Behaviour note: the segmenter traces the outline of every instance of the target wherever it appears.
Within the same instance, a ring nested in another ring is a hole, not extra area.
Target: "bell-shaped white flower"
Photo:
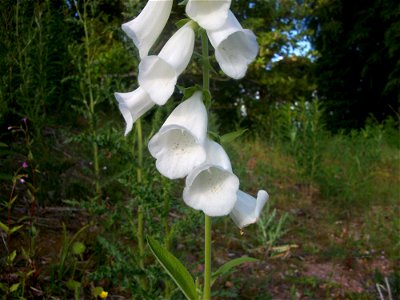
[[[231,0],[189,0],[186,6],[186,13],[191,19],[195,21],[203,28],[207,30],[214,30],[222,26],[227,18],[229,9],[231,4]]]
[[[183,198],[185,203],[189,206],[197,210],[202,210],[207,216],[223,216],[229,214],[233,208],[237,198],[236,194],[239,187],[239,179],[233,174],[230,161],[222,146],[208,139],[205,145],[207,153],[207,157],[206,161],[191,172],[186,179],[186,185],[183,192]]]
[[[220,67],[225,74],[231,78],[238,79],[244,77],[249,64],[254,60],[258,53],[259,48],[256,37],[252,31],[247,29],[243,29],[241,25],[231,11],[229,11],[226,21],[223,26],[215,30],[207,30],[207,34],[210,41],[215,50],[216,59]]]
[[[231,217],[236,225],[241,229],[251,224],[256,222],[259,218],[261,212],[269,197],[268,193],[264,190],[260,190],[257,195],[257,199],[246,193],[238,189],[237,196],[237,200],[230,214]]]
[[[184,71],[190,61],[193,51],[195,38],[195,34],[190,23],[188,23],[177,31],[167,42],[162,49],[158,56],[148,56],[142,59],[139,65],[139,69],[138,82],[149,95],[152,100],[159,105],[163,105],[170,98],[174,91],[178,76]]]
[[[131,39],[139,50],[140,59],[146,57],[149,51],[159,36],[166,24],[170,15],[173,3],[173,0],[149,0],[144,8],[136,18],[129,22],[122,24],[122,28]]]
[[[148,94],[146,93],[144,89],[139,86],[136,90],[126,93],[114,93],[115,96],[118,102],[120,111],[124,118],[126,123],[126,127],[125,134],[126,136],[132,129],[134,122],[154,106],[155,104],[150,98]]]
[[[206,152],[203,146],[207,132],[207,112],[202,100],[202,96],[201,92],[196,92],[193,96],[186,100],[176,107],[157,133],[152,138],[148,144],[149,151],[153,157],[157,159],[156,166],[159,172],[163,175],[171,179],[182,178],[186,176],[197,166],[204,162],[206,158]]]

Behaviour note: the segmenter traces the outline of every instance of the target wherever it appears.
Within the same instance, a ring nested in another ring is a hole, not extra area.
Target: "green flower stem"
[[[203,88],[205,91],[209,91],[210,86],[209,81],[210,81],[210,77],[209,72],[210,74],[210,69],[208,43],[208,39],[207,34],[205,30],[202,30],[201,34],[202,48],[202,55],[203,81]]]
[[[205,259],[204,280],[204,286],[203,299],[206,300],[210,300],[211,298],[211,217],[205,215]]]
[[[205,252],[204,283],[203,300],[211,300],[211,217],[205,215]],[[209,93],[210,83],[210,71],[208,42],[208,38],[205,30],[202,30],[201,34],[202,48],[202,55],[203,77],[203,90]]]
[[[138,224],[137,225],[137,233],[139,252],[139,264],[141,268],[144,268],[143,258],[144,256],[144,235],[143,231],[144,227],[144,215],[142,203],[139,204],[137,215]],[[137,176],[137,184],[140,185],[142,184],[142,180],[143,158],[143,138],[141,120],[140,118],[136,121],[137,141],[137,153],[138,157]]]

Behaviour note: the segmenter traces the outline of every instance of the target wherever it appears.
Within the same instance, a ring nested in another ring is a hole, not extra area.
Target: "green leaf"
[[[2,142],[0,142],[0,147],[8,147],[8,145]]]
[[[92,295],[95,297],[100,296],[103,291],[103,288],[101,287],[94,287],[92,290]]]
[[[69,279],[66,283],[67,288],[73,291],[77,290],[79,287],[80,289],[81,283],[72,279]]]
[[[167,250],[162,247],[158,242],[151,237],[147,235],[147,241],[149,245],[152,252],[160,263],[175,282],[181,290],[188,300],[193,300],[198,299],[195,284],[190,274],[180,261]]]
[[[16,226],[10,229],[10,234],[11,234],[17,231],[23,227],[23,225],[18,225],[20,226]]]
[[[8,233],[9,229],[9,227],[5,224],[0,221],[0,229],[1,229],[7,233]]]
[[[21,283],[16,283],[12,285],[11,284],[10,291],[11,292],[15,292],[18,288],[20,284]]]
[[[11,253],[10,253],[7,259],[9,264],[11,264],[14,260],[16,256],[16,250],[15,250]]]
[[[254,258],[248,257],[240,257],[242,258],[237,258],[230,261],[226,263],[222,266],[216,271],[212,274],[211,285],[213,285],[217,278],[222,275],[226,274],[228,272],[233,268],[243,263],[250,262],[255,262],[259,260]]]
[[[212,131],[208,131],[209,138],[211,138],[213,140],[218,141],[216,142],[220,143],[220,136],[216,133]]]
[[[240,129],[240,130],[228,133],[222,136],[221,136],[220,140],[222,144],[226,144],[231,142],[233,141],[245,133],[248,129]]]

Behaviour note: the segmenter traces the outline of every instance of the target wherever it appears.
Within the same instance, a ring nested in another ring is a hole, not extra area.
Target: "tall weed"
[[[360,130],[353,130],[348,134],[341,132],[330,139],[326,149],[322,175],[318,179],[322,194],[326,198],[339,202],[340,204],[349,205],[357,204],[362,205],[368,205],[375,202],[378,197],[380,203],[386,202],[393,203],[393,200],[399,197],[398,176],[391,176],[399,173],[399,154],[397,149],[389,145],[386,141],[386,137],[393,134],[392,128],[382,124],[370,123]]]
[[[296,165],[306,182],[312,184],[320,173],[323,151],[323,147],[327,132],[324,130],[325,126],[325,122],[323,116],[323,110],[321,104],[318,100],[308,101],[303,99],[298,101],[286,103],[277,107],[277,111],[278,117],[276,123],[276,131],[275,136],[286,151],[294,157]]]

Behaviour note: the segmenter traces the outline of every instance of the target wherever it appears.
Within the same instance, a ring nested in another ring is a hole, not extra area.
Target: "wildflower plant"
[[[243,258],[232,260],[211,275],[211,217],[220,217],[230,215],[236,225],[241,229],[257,221],[268,198],[268,192],[260,190],[256,198],[238,189],[240,185],[239,179],[233,172],[229,157],[221,145],[210,139],[207,130],[211,94],[209,86],[210,76],[209,41],[214,48],[216,59],[222,71],[231,78],[238,79],[243,78],[249,65],[258,54],[258,46],[255,34],[242,26],[230,10],[231,0],[211,1],[186,0],[179,4],[185,6],[187,15],[178,24],[184,23],[165,44],[157,55],[149,55],[150,50],[165,26],[171,13],[173,1],[149,0],[143,10],[135,19],[122,25],[122,28],[133,41],[139,51],[140,59],[137,90],[126,93],[115,93],[119,108],[126,122],[125,136],[131,131],[135,122],[148,111],[167,102],[174,92],[179,76],[187,67],[192,57],[196,37],[201,37],[202,51],[203,85],[200,89],[190,88],[195,91],[174,109],[159,130],[150,140],[148,144],[149,151],[156,160],[156,168],[164,176],[170,179],[186,178],[182,196],[184,203],[190,207],[203,212],[205,216],[205,262],[203,292],[199,292],[198,285],[180,261],[151,237],[147,237],[149,247],[162,265],[188,299],[211,299],[211,286],[218,275],[243,262],[255,260],[250,258]],[[236,137],[239,133],[230,133]]]

